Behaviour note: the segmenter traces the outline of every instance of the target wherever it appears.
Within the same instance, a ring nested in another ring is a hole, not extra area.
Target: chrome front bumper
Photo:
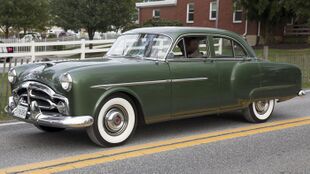
[[[89,116],[65,116],[60,114],[50,113],[42,113],[39,107],[38,106],[36,101],[31,102],[30,106],[27,104],[21,104],[28,107],[28,111],[25,119],[20,118],[16,116],[14,110],[15,112],[16,106],[17,107],[13,99],[13,97],[9,97],[9,102],[7,107],[6,108],[6,112],[7,110],[8,114],[19,120],[30,123],[40,125],[52,127],[63,128],[82,128],[91,126],[93,123],[93,117]]]

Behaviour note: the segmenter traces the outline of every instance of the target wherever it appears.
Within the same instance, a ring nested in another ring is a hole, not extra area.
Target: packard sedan
[[[156,27],[135,29],[124,33],[118,38],[108,52],[105,57],[73,61],[51,62],[42,62],[20,66],[10,70],[8,74],[8,79],[11,84],[12,91],[7,110],[14,118],[31,123],[38,128],[47,132],[61,131],[67,128],[85,128],[91,140],[101,146],[115,146],[123,143],[132,136],[138,124],[149,124],[166,121],[233,111],[237,110],[242,111],[245,119],[254,123],[261,123],[267,121],[272,114],[275,104],[295,97],[304,94],[301,88],[301,72],[299,68],[293,65],[282,63],[275,63],[257,58],[253,50],[242,37],[229,31],[207,28],[181,27]]]

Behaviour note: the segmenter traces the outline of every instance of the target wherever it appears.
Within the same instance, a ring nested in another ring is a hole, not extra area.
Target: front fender
[[[93,115],[96,115],[100,110],[105,101],[106,98],[113,94],[118,93],[124,93],[135,98],[132,100],[136,100],[140,105],[142,109],[143,108],[141,100],[137,94],[132,90],[128,88],[124,87],[115,87],[117,88],[113,88],[106,91],[100,96],[93,109]],[[142,111],[143,113],[143,110]]]

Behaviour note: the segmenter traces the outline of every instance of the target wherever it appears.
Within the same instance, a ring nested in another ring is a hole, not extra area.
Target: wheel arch
[[[136,108],[135,108],[137,113],[138,125],[142,125],[146,124],[141,100],[135,92],[127,88],[123,88],[116,88],[110,89],[103,93],[98,100],[95,105],[95,107],[93,110],[93,115],[94,115],[98,114],[100,110],[102,105],[104,104],[105,100],[106,99],[111,96],[114,95],[122,94],[127,96],[131,99],[134,104]]]

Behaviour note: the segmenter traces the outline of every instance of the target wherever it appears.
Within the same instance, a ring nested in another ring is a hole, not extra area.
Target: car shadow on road
[[[160,123],[149,125],[138,126],[138,127],[134,135],[123,147],[140,144],[149,143],[156,141],[166,140],[168,139],[200,134],[229,129],[237,128],[243,126],[250,126],[252,124],[245,121],[241,112],[230,112],[221,114],[204,116],[186,119],[177,120]],[[65,131],[53,133],[46,133],[34,128],[30,127],[24,131],[18,131],[11,136],[12,140],[15,144],[19,144],[23,147],[39,148],[45,146],[50,146],[52,149],[59,148],[63,150],[76,151],[80,151],[82,147],[85,154],[87,151],[100,150],[101,148],[92,143],[84,129],[69,129]],[[274,113],[271,120],[278,120],[282,117],[277,117]],[[112,147],[108,147],[107,149],[112,149]]]
[[[135,135],[127,142],[125,146],[146,143],[180,137],[222,130],[226,129],[239,127],[243,125],[250,125],[249,123],[245,122],[241,114],[242,113],[235,112],[233,113],[227,113],[216,115],[205,116],[187,119],[178,120],[155,124],[149,125],[139,126],[136,131]],[[19,131],[12,135],[16,144],[22,144],[26,147],[30,147],[34,148],[37,147],[49,146],[55,148],[69,149],[74,151],[74,149],[79,150],[82,148],[92,150],[90,149],[99,148],[91,142],[87,135],[86,131],[82,129],[70,129],[62,132],[52,133],[45,133],[40,131],[36,129],[29,128],[22,132]]]

